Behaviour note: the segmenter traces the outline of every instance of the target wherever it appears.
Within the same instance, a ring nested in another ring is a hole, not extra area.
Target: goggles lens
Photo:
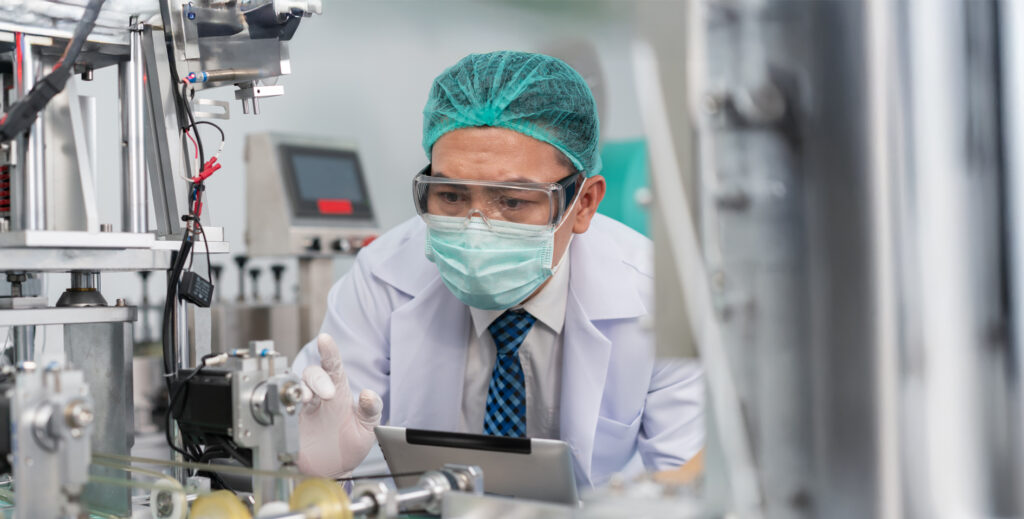
[[[577,173],[558,182],[550,183],[495,182],[453,179],[429,176],[429,166],[413,179],[414,197],[418,213],[422,216],[462,217],[468,219],[475,216],[481,216],[487,220],[520,224],[545,226],[558,224],[567,206],[567,202],[575,191]],[[567,194],[567,184],[573,193]]]

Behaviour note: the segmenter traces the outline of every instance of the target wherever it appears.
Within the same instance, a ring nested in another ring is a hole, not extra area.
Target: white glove
[[[345,476],[359,465],[372,447],[375,440],[374,427],[380,424],[383,403],[380,396],[372,390],[366,389],[361,392],[357,404],[352,397],[338,348],[330,334],[320,334],[316,340],[321,359],[321,366],[307,366],[303,372],[302,379],[311,392],[309,401],[302,408],[299,420],[300,440],[298,467],[305,474],[334,478]]]

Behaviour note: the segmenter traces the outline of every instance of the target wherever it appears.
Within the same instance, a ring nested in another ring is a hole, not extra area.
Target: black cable
[[[188,83],[184,81],[180,93],[176,97],[186,117],[186,124],[180,128],[184,131],[192,129],[200,158],[200,170],[205,162],[205,151],[201,137],[196,129],[196,121],[187,96]]]
[[[39,114],[56,94],[64,89],[87,37],[91,33],[100,10],[105,0],[91,0],[86,6],[82,16],[55,69],[49,74],[37,82],[26,96],[10,107],[0,125],[0,143],[9,141],[30,128]]]
[[[192,125],[194,129],[196,125],[205,124],[213,127],[218,130],[220,134],[222,143],[226,140],[225,132],[223,130],[220,126],[210,121],[193,121]],[[198,134],[198,129],[196,129],[196,133]]]
[[[207,267],[208,275],[208,279],[212,282],[211,261],[210,256],[210,252],[204,228],[197,219],[196,224],[203,239],[204,247],[206,251]]]
[[[198,458],[192,453],[186,452],[190,446],[190,442],[186,440],[185,434],[182,434],[182,444],[185,450],[174,445],[171,435],[172,425],[171,420],[174,407],[179,398],[183,393],[188,384],[191,379],[198,375],[205,366],[207,360],[217,355],[212,353],[203,356],[200,361],[198,366],[177,382],[177,386],[174,390],[169,399],[169,405],[165,416],[166,423],[165,434],[168,445],[175,451],[183,455],[186,461],[192,461]]]

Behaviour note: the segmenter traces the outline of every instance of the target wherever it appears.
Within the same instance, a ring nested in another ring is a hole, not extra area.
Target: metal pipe
[[[12,326],[14,349],[14,360],[15,364],[27,361],[34,361],[35,326]]]
[[[130,23],[130,58],[128,62],[119,64],[119,74],[121,107],[122,157],[122,232],[142,233],[147,231],[148,216],[145,145],[143,132],[145,123],[144,72],[141,26],[136,17],[132,17]]]
[[[14,141],[16,149],[16,158],[11,177],[11,231],[46,230],[45,161],[43,138],[45,129],[43,114],[39,113],[35,122],[27,133],[20,136]],[[38,57],[28,37],[22,36],[16,53],[19,58],[15,65],[19,79],[16,85],[19,100],[24,98],[35,85],[37,74],[42,72]]]

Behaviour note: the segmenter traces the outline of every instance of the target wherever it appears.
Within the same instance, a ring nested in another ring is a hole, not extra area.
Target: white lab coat
[[[702,369],[697,362],[656,362],[649,318],[653,298],[651,241],[614,220],[598,214],[585,234],[576,235],[571,245],[569,291],[563,334],[563,369],[560,424],[561,438],[572,446],[578,483],[598,486],[623,467],[638,451],[649,470],[673,468],[693,456],[704,444]],[[437,267],[424,257],[425,225],[416,217],[385,234],[359,253],[352,268],[329,292],[328,310],[321,331],[332,335],[339,346],[353,392],[368,388],[378,392],[384,400],[383,421],[397,426],[455,431],[459,428],[467,344],[472,324],[468,309],[443,285]],[[297,373],[320,360],[314,341],[303,348],[292,367]]]

